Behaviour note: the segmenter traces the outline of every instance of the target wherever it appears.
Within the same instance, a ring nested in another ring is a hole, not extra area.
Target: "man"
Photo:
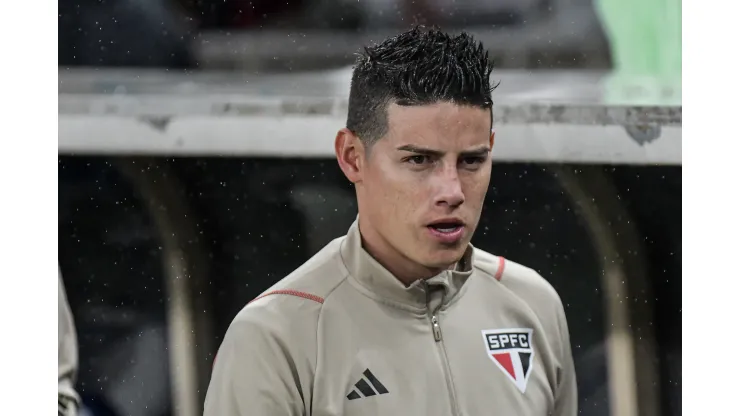
[[[60,272],[58,278],[58,416],[72,416],[77,414],[77,408],[79,401],[78,396],[74,388],[78,360],[77,353],[77,344],[75,328],[62,279]]]
[[[334,240],[301,267],[246,306],[235,318],[224,338],[215,363],[205,405],[205,416],[248,415],[425,415],[434,416],[498,414],[571,416],[576,414],[576,384],[567,326],[562,303],[553,288],[535,271],[471,247],[470,240],[477,225],[489,183],[493,142],[490,76],[492,67],[481,44],[465,34],[453,37],[439,31],[414,29],[367,49],[359,58],[352,76],[347,125],[336,136],[335,149],[340,168],[356,189],[359,214],[346,236]]]

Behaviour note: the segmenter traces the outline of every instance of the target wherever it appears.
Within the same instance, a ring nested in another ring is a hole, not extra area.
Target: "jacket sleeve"
[[[70,416],[76,414],[77,407],[79,403],[79,399],[74,387],[78,364],[76,331],[67,298],[61,275],[59,272],[58,283],[58,407],[59,415]]]
[[[562,304],[559,304],[558,318],[559,328],[559,333],[562,347],[561,354],[561,370],[558,387],[556,392],[553,416],[574,416],[578,414],[578,400],[576,376],[568,326],[564,310]]]
[[[296,363],[290,352],[291,348],[290,341],[280,335],[281,331],[266,317],[253,313],[248,308],[239,314],[227,331],[215,361],[204,405],[204,416],[301,416],[305,414],[305,410]]]

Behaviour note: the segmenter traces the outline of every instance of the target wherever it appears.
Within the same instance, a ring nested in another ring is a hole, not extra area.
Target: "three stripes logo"
[[[348,400],[355,400],[364,397],[369,397],[388,393],[388,391],[384,385],[379,381],[369,369],[366,369],[363,373],[363,377],[354,385],[354,389],[346,396]]]
[[[529,328],[508,328],[504,329],[499,329],[483,330],[482,333],[487,352],[489,357],[517,387],[523,394],[526,389],[528,379],[532,371],[532,365],[534,354],[534,349],[532,346],[532,338],[533,330]]]

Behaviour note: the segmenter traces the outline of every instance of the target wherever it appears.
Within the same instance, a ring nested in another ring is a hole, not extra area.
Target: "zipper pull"
[[[441,330],[438,319],[436,315],[433,315],[431,319],[432,323],[432,327],[435,341],[439,342],[442,338]]]

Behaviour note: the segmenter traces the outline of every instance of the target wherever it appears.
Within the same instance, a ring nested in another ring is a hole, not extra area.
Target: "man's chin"
[[[446,269],[458,262],[464,255],[466,246],[462,247],[447,247],[435,250],[429,255],[427,263],[430,268],[441,269]]]

